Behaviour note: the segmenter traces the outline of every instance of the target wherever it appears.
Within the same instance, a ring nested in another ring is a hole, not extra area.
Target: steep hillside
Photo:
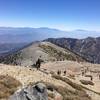
[[[67,50],[53,44],[49,42],[36,42],[38,43],[34,43],[23,49],[19,51],[15,52],[10,55],[3,57],[2,56],[0,60],[2,63],[11,64],[18,65],[29,66],[33,64],[35,64],[36,60],[41,56],[41,59],[45,61],[54,61],[69,60],[75,61],[82,62],[87,60],[84,59],[80,56],[74,53],[67,49]]]
[[[50,73],[46,74],[40,71],[38,71],[34,69],[17,66],[14,66],[0,65],[0,69],[3,69],[1,70],[0,71],[0,75],[2,75],[6,77],[7,74],[9,77],[13,77],[19,81],[21,82],[22,86],[22,87],[20,86],[18,91],[19,91],[30,84],[33,84],[40,81],[44,83],[47,87],[48,91],[48,97],[49,95],[48,99],[51,100],[91,100],[91,98],[81,86],[75,83],[74,83],[68,79],[66,79],[68,78],[64,79],[68,81],[66,82],[62,80],[64,78],[62,77],[61,79],[57,79],[57,77],[61,77],[59,76],[53,75],[53,77]],[[7,99],[2,99],[6,97],[1,97],[0,99],[6,100]],[[31,100],[35,100],[35,99],[30,99]],[[30,100],[29,99],[26,99],[26,100]],[[36,100],[39,100],[37,98]],[[13,100],[15,99],[10,99]],[[10,84],[9,86],[11,86]],[[24,92],[25,94],[25,91]],[[60,99],[57,99],[58,98]]]
[[[88,63],[84,63],[80,64],[75,62],[67,61],[57,61],[53,63],[51,61],[51,64],[49,63],[42,64],[42,68],[39,70],[37,70],[33,68],[17,66],[6,65],[4,64],[0,64],[0,77],[3,76],[1,82],[2,83],[6,86],[5,88],[9,86],[10,88],[11,86],[10,91],[6,90],[1,92],[3,93],[1,94],[0,95],[0,100],[3,98],[10,96],[8,95],[1,96],[3,94],[6,92],[10,93],[10,94],[11,95],[13,92],[11,93],[9,92],[11,91],[13,90],[14,91],[17,89],[19,90],[15,93],[17,93],[24,88],[25,88],[30,85],[32,85],[38,82],[41,82],[45,84],[47,88],[48,95],[48,99],[51,100],[99,100],[100,98],[100,89],[99,87],[100,81],[96,79],[95,73],[91,72],[93,73],[90,75],[94,74],[94,79],[92,82],[95,84],[93,85],[85,85],[80,83],[81,78],[85,80],[85,76],[83,76],[80,74],[79,74],[81,70],[81,67],[84,67],[84,69],[87,65],[89,68],[89,70],[94,70],[95,72],[95,68],[98,68],[98,70],[100,66],[100,65],[93,65],[92,66]],[[30,91],[26,91],[26,90],[20,94],[21,97],[21,94],[23,99],[23,93],[26,95],[25,93]],[[61,71],[61,75],[58,75],[57,72],[59,68]],[[63,70],[65,70],[66,68],[66,72],[67,71],[66,75],[63,75]],[[21,85],[16,85],[18,81],[19,83],[20,81]],[[18,88],[13,89],[13,86],[17,86]],[[70,65],[74,67],[72,69],[69,69],[70,67]],[[74,77],[69,75],[71,75],[71,70],[74,76]],[[9,80],[11,80],[11,82],[6,80],[6,79]],[[27,96],[29,97],[33,94],[29,95]],[[69,70],[70,70],[70,73],[68,73]],[[0,84],[1,87],[3,85],[1,84]],[[28,100],[30,99],[26,99],[24,100]],[[29,100],[33,100],[35,99],[31,99]],[[5,80],[6,81],[2,81],[3,80]],[[6,100],[7,99],[3,99],[4,100]],[[10,100],[15,100],[13,99],[12,99]],[[52,69],[55,68],[54,70]],[[62,69],[63,67],[64,69]],[[91,79],[87,79],[89,80]],[[88,81],[90,82],[92,81]],[[36,100],[38,100],[37,98]],[[60,67],[57,67],[58,66]]]
[[[93,63],[100,63],[100,51],[99,53],[100,47],[100,38],[93,38],[89,37],[85,39],[79,39],[65,38],[56,38],[58,39],[50,38],[45,41],[48,41],[55,44],[67,49],[69,49],[73,51],[86,59],[92,62]]]

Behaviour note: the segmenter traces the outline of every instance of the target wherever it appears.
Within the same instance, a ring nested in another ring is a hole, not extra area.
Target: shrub
[[[91,81],[85,80],[80,80],[81,83],[85,85],[93,85],[95,84]]]
[[[57,78],[55,79],[61,80],[68,84],[77,90],[83,90],[81,86],[75,83],[74,83],[67,78],[56,75],[52,75],[52,77]]]
[[[0,99],[9,97],[11,95],[16,91],[17,87],[21,85],[21,83],[12,77],[8,76],[5,76],[1,75],[0,78]]]
[[[47,90],[49,86],[50,87],[51,87],[55,90],[60,94],[61,94],[61,95],[63,98],[63,100],[91,100],[91,98],[87,95],[85,91],[78,91],[80,90],[73,91],[68,89],[67,87],[59,86],[46,82],[43,83],[47,86]],[[50,93],[48,93],[48,96],[51,98],[54,98],[54,94]],[[55,99],[51,99],[53,100]]]

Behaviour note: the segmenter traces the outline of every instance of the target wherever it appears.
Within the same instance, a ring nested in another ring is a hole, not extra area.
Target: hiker
[[[66,74],[66,69],[64,72],[64,77]]]
[[[39,69],[41,64],[40,59],[38,59],[36,63],[36,65],[37,71]]]
[[[87,73],[87,69],[84,69],[84,73],[86,74]]]
[[[100,73],[99,75],[99,81],[100,79]]]
[[[36,61],[36,65],[37,71],[39,69],[41,65],[41,61],[39,57],[38,60]]]
[[[83,77],[85,73],[83,72],[85,71],[82,71],[82,75]]]
[[[88,73],[89,69],[87,66],[87,71]]]
[[[92,82],[93,79],[93,76],[90,77]]]
[[[57,72],[58,75],[61,75],[61,71],[59,69]]]

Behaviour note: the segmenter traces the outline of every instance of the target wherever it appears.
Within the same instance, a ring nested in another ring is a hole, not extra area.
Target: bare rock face
[[[11,100],[48,100],[47,90],[45,85],[42,83],[37,83],[37,84],[33,86],[29,86],[25,88],[18,92],[17,92],[8,99]]]

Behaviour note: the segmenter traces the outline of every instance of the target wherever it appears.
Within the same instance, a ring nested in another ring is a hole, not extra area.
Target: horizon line
[[[62,31],[68,32],[71,31],[83,31],[96,32],[100,32],[100,31],[94,30],[82,29],[78,28],[70,30],[66,30],[52,27],[47,27],[44,26],[42,27],[43,26],[39,27],[25,26],[0,26],[0,28],[31,28],[35,29],[44,28],[57,30]]]

